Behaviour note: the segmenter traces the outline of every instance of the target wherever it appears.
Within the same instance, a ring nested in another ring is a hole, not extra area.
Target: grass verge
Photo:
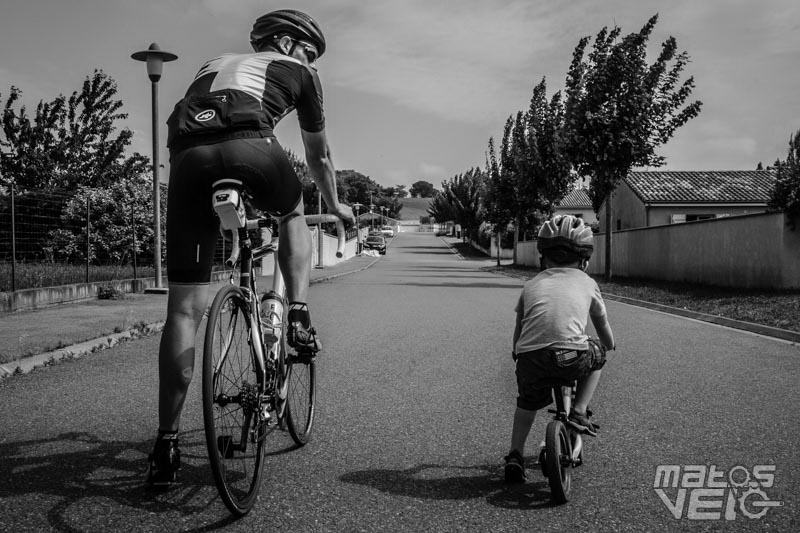
[[[800,332],[800,291],[774,291],[717,287],[687,283],[623,278],[607,282],[596,276],[594,276],[604,294],[611,294],[742,321],[750,322],[793,331]],[[500,267],[486,267],[485,270],[525,279],[535,276],[539,270],[529,267],[504,265]]]

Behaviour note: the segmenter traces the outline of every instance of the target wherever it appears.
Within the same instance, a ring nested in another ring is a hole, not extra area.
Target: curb
[[[800,332],[773,327],[724,317],[660,304],[617,295],[605,292],[602,296],[606,299],[668,313],[728,327],[747,331],[765,336],[800,344]]]
[[[27,357],[10,363],[0,364],[0,379],[22,373],[27,373],[36,368],[51,365],[58,361],[66,359],[76,359],[88,354],[104,350],[133,339],[149,336],[162,330],[164,321],[145,325],[143,328],[134,328],[123,332],[111,334],[56,350]]]
[[[7,363],[0,364],[0,380],[18,374],[28,373],[38,367],[46,367],[66,359],[75,359],[116,346],[118,344],[132,340],[149,336],[159,332],[163,329],[164,321],[147,324],[142,328],[134,328],[118,333],[106,335],[56,350],[27,357]],[[310,285],[331,280],[336,278],[366,270],[375,264],[381,258],[379,257],[359,268],[316,279],[310,280]]]

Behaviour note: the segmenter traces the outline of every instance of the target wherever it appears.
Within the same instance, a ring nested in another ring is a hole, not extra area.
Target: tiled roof
[[[591,200],[586,189],[584,188],[576,188],[570,192],[557,204],[557,208],[577,209],[584,208],[591,208],[592,206]]]
[[[734,170],[736,171],[655,171],[631,172],[625,181],[640,198],[646,203],[767,203],[776,178],[774,170],[750,171]]]

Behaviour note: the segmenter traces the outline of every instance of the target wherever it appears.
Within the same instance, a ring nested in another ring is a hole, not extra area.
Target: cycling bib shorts
[[[212,183],[224,178],[241,180],[252,201],[253,207],[275,216],[282,216],[294,211],[302,199],[302,186],[287,156],[275,137],[252,132],[253,136],[223,140],[219,142],[197,144],[172,153],[168,197],[167,220],[167,272],[170,283],[209,283],[215,249],[219,236],[219,221],[212,207]]]

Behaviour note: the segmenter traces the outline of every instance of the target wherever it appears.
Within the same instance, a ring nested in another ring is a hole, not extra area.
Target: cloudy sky
[[[259,0],[3,0],[0,9],[0,93],[4,101],[12,84],[22,89],[27,106],[74,90],[98,67],[116,79],[128,118],[125,125],[135,131],[134,150],[150,155],[150,89],[144,66],[129,57],[153,42],[181,57],[167,66],[159,86],[161,124],[204,60],[224,52],[249,52],[248,34],[254,18],[267,11],[286,7],[308,11],[322,25],[330,47],[318,66],[324,88],[328,133],[337,168],[358,170],[386,186],[426,179],[435,185],[473,166],[483,165],[489,136],[500,137],[507,116],[527,107],[532,87],[545,76],[549,93],[562,88],[574,46],[582,36],[594,36],[601,27],[619,25],[625,33],[636,31],[656,12],[661,16],[651,43],[652,54],[670,34],[693,59],[685,71],[696,78],[694,97],[704,102],[701,115],[682,128],[662,150],[669,170],[747,169],[785,157],[790,134],[800,128],[800,3],[795,0],[673,0],[660,2],[649,0],[307,0],[277,3]],[[301,153],[296,116],[290,114],[276,130],[283,145]]]

